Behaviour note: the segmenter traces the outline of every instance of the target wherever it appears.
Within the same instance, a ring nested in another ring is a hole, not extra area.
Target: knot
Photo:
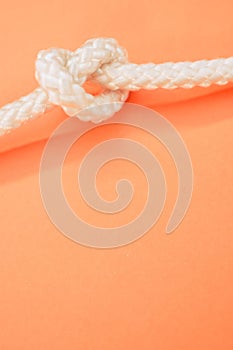
[[[36,62],[36,78],[43,90],[47,93],[49,102],[55,105],[60,105],[68,116],[76,116],[83,120],[98,123],[110,117],[120,109],[128,96],[128,90],[124,90],[115,88],[110,89],[105,86],[103,80],[100,84],[104,87],[104,91],[98,95],[94,96],[86,92],[82,85],[87,81],[98,81],[98,74],[102,74],[102,69],[107,65],[117,66],[127,63],[127,54],[125,50],[119,46],[115,39],[107,38],[98,38],[88,40],[85,44],[73,52],[63,49],[55,48],[39,51]],[[86,110],[85,107],[93,107]]]

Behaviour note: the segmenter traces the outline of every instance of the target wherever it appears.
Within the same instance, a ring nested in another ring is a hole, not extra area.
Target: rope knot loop
[[[39,51],[36,62],[36,78],[42,89],[47,93],[49,102],[55,105],[60,105],[68,116],[76,116],[83,120],[98,123],[110,117],[120,109],[128,96],[128,90],[120,89],[116,86],[109,87],[109,84],[105,84],[104,80],[109,83],[112,77],[106,76],[106,68],[109,66],[117,66],[128,63],[127,52],[123,48],[119,46],[116,40],[111,38],[95,38],[86,41],[80,48],[73,52],[63,49],[55,48]],[[104,87],[104,91],[98,95],[94,96],[86,92],[82,85],[87,81],[97,81]],[[105,79],[103,79],[103,70],[105,70]],[[98,76],[102,77],[101,81],[98,81]],[[85,107],[93,107],[85,111]]]

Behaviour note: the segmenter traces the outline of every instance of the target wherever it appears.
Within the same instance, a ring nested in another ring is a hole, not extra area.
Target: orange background
[[[140,92],[131,95],[130,101],[152,107],[173,123],[187,144],[193,164],[195,181],[192,201],[186,217],[172,236],[165,235],[164,231],[177,194],[177,176],[171,160],[161,145],[144,133],[129,127],[101,127],[87,135],[72,151],[66,162],[65,181],[67,195],[72,205],[84,219],[90,217],[90,212],[73,189],[74,171],[84,155],[96,141],[116,136],[136,139],[148,146],[160,161],[167,176],[168,196],[164,212],[156,225],[141,239],[130,245],[112,250],[99,250],[83,247],[67,239],[52,225],[42,205],[39,188],[39,165],[46,139],[60,122],[67,117],[58,108],[0,139],[0,196],[1,200],[0,215],[1,228],[0,249],[0,349],[49,349],[159,349],[196,349],[233,349],[232,325],[233,321],[233,262],[232,183],[233,171],[232,164],[233,90],[230,84],[224,87],[198,88],[191,90]],[[232,13],[233,5],[230,0],[210,1],[181,0],[156,2],[147,0],[140,4],[131,0],[114,2],[104,1],[35,1],[6,1],[0,5],[0,42],[1,46],[0,67],[0,104],[3,105],[29,92],[37,86],[34,77],[34,61],[38,50],[53,46],[74,49],[91,37],[106,36],[116,38],[128,51],[130,60],[138,63],[152,61],[157,62],[208,59],[233,55],[232,37],[233,29]],[[111,200],[115,196],[114,185],[117,179],[124,177],[131,179],[135,186],[134,204],[120,217],[112,218],[111,225],[124,224],[142,209],[146,184],[142,174],[131,164],[115,161],[101,171],[96,182],[102,195]],[[93,212],[90,220],[102,226],[106,225],[106,217]]]

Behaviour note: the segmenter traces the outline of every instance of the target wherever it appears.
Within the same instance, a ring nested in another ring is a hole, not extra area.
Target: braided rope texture
[[[98,123],[110,117],[120,110],[130,91],[136,91],[142,89],[153,90],[159,88],[169,89],[182,88],[189,89],[196,86],[207,87],[213,84],[224,85],[233,81],[233,57],[208,60],[201,60],[193,62],[169,62],[158,64],[151,63],[145,64],[139,64],[129,63],[126,50],[119,46],[116,40],[111,38],[95,38],[87,41],[79,48],[73,52],[64,49],[54,48],[40,51],[37,55],[35,76],[40,86],[29,94],[14,102],[8,104],[0,109],[0,135],[6,133],[27,121],[40,115],[55,106],[61,106],[67,115],[76,116],[82,120]],[[96,96],[87,93],[82,86],[87,81],[96,82],[103,87],[103,92]],[[95,107],[90,109],[84,109],[87,107]]]

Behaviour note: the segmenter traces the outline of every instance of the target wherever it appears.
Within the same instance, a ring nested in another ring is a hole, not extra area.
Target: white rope
[[[138,64],[128,63],[126,50],[120,47],[115,39],[107,38],[89,39],[85,44],[74,52],[68,50],[53,48],[39,52],[36,62],[36,78],[40,86],[35,91],[13,103],[8,104],[0,109],[0,135],[20,126],[26,121],[44,113],[54,105],[60,105],[69,116],[76,116],[83,120],[98,123],[110,117],[119,110],[131,91],[136,91],[140,89],[155,89],[159,88],[170,89],[181,87],[187,89],[197,86],[207,87],[213,84],[223,85],[233,81],[233,57],[208,60],[201,60],[194,62],[182,62],[174,63],[170,62],[159,64],[150,63],[146,64]],[[95,81],[103,86],[104,92],[96,96],[87,93],[82,86],[87,81]],[[96,106],[88,113],[82,110],[89,106]]]

